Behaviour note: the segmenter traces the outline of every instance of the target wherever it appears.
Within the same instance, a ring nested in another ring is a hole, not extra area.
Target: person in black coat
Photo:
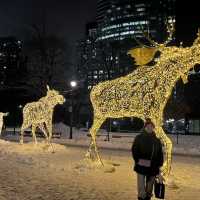
[[[147,119],[144,126],[144,132],[136,136],[132,146],[132,155],[135,162],[134,170],[136,171],[137,175],[138,196],[138,200],[150,200],[152,196],[153,186],[155,181],[156,175],[157,177],[160,173],[160,168],[162,167],[163,163],[163,154],[161,141],[157,138],[155,133],[154,130],[155,126],[151,120]]]

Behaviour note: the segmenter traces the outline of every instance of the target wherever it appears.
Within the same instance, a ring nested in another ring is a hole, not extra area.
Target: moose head
[[[128,51],[128,54],[135,59],[136,64],[140,66],[143,66],[147,64],[154,59],[156,52],[160,52],[160,57],[156,60],[156,64],[152,67],[159,67],[161,71],[167,71],[167,73],[172,73],[175,80],[181,78],[184,83],[187,83],[188,79],[187,80],[189,71],[193,68],[195,64],[199,64],[200,62],[200,33],[199,31],[196,39],[191,47],[189,47],[183,48],[181,44],[179,47],[173,46],[167,46],[167,45],[172,39],[173,34],[175,29],[173,24],[167,26],[169,35],[165,42],[161,44],[157,43],[146,34],[144,33],[145,38],[150,42],[151,46],[147,46],[143,45],[142,46],[138,48],[134,48]]]
[[[63,104],[65,101],[65,97],[64,99],[63,95],[59,94],[59,92],[55,90],[50,89],[50,88],[47,84],[47,96],[46,96],[51,104],[54,105],[59,104]]]

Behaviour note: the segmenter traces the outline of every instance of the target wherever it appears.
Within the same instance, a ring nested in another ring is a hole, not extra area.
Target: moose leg
[[[90,158],[92,157],[92,153],[94,149],[94,154],[95,154],[98,161],[103,165],[103,163],[99,154],[96,142],[96,136],[97,132],[105,120],[104,118],[96,118],[94,117],[93,125],[92,126],[90,130],[91,138],[91,142],[89,148],[89,149],[86,155],[87,155],[87,158],[89,154]]]
[[[32,134],[35,144],[37,144],[37,140],[35,130],[36,132],[36,127],[37,127],[34,123],[32,126]]]
[[[52,132],[52,120],[49,120],[46,124],[47,129],[49,134],[48,140],[48,144],[52,147],[52,153],[55,153],[55,150],[52,143],[51,144]]]
[[[25,129],[21,128],[20,139],[20,144],[23,144],[23,140],[24,130]]]
[[[169,176],[171,168],[172,152],[172,144],[171,140],[167,136],[162,127],[160,127],[162,126],[158,127],[156,131],[158,139],[159,137],[161,141],[164,145],[165,149],[165,160],[163,166],[161,170],[161,174],[164,178],[165,179]]]
[[[47,129],[49,134],[48,139],[49,144],[51,142],[52,134],[52,122],[50,119],[46,124]]]
[[[45,125],[46,124],[43,123],[39,124],[39,126],[40,130],[44,133],[45,137],[45,138],[48,144],[49,139],[48,141],[48,135],[46,131]]]
[[[20,144],[23,144],[23,142],[24,130],[29,127],[27,124],[28,123],[23,123],[21,128],[20,135]]]
[[[163,143],[165,147],[165,160],[164,164],[162,168],[162,173],[164,177],[168,177],[170,173],[171,169],[172,155],[172,142],[168,136],[167,138],[167,136],[162,127],[160,128],[161,132],[160,138]]]
[[[3,116],[0,120],[0,134],[1,136],[3,125]]]

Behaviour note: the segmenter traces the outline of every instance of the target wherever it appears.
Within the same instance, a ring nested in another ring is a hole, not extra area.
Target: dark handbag
[[[154,189],[155,197],[160,199],[164,199],[165,195],[165,184],[164,183],[160,183],[156,181],[155,180]]]

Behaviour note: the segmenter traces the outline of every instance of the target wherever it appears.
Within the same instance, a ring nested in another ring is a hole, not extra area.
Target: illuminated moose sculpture
[[[4,117],[8,116],[9,114],[10,113],[6,113],[0,112],[0,135],[1,135],[4,122]]]
[[[172,37],[172,32],[171,30],[168,39],[165,43],[161,44],[156,43],[151,40],[154,44],[154,47],[143,47],[135,49],[131,49],[128,53],[135,58],[136,62],[143,65],[139,67],[131,73],[123,77],[118,78],[114,80],[102,82],[97,85],[91,90],[90,97],[93,107],[94,118],[92,126],[90,130],[91,138],[91,143],[88,151],[86,155],[88,157],[93,157],[103,164],[98,152],[96,142],[96,135],[98,130],[107,118],[136,117],[143,119],[150,118],[156,125],[155,130],[158,138],[160,138],[165,148],[165,161],[161,173],[166,179],[170,172],[171,166],[171,161],[172,143],[165,133],[162,128],[163,120],[163,114],[165,106],[177,81],[181,78],[185,84],[186,82],[188,73],[193,66],[200,63],[200,32],[198,36],[191,47],[183,48],[182,46],[178,47],[174,46],[168,47],[166,46]],[[158,50],[161,54],[154,66],[145,66],[148,62],[152,60]],[[145,55],[145,59],[141,59],[141,55]]]
[[[39,99],[39,101],[26,104],[24,108],[23,109],[23,123],[21,129],[21,135],[20,142],[23,143],[23,138],[24,130],[32,126],[32,135],[35,142],[36,144],[37,142],[35,131],[38,126],[43,132],[47,140],[47,142],[50,142],[52,135],[52,120],[54,108],[57,104],[63,104],[65,101],[64,97],[57,92],[59,91],[54,90],[50,90],[48,86],[47,87],[47,94],[46,96]],[[48,134],[47,135],[46,128],[48,132]]]

